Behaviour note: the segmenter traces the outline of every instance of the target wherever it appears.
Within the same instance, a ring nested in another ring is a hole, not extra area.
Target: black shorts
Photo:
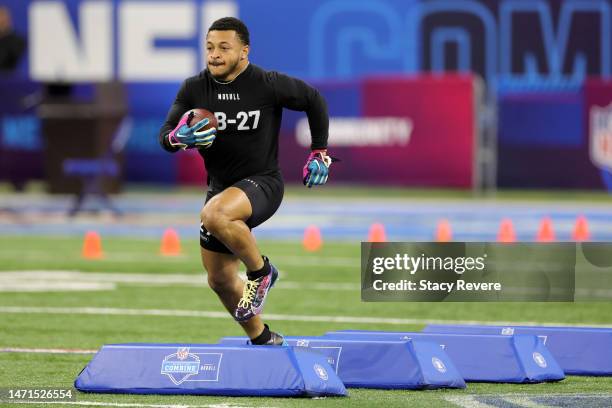
[[[269,175],[252,176],[241,180],[230,186],[238,188],[245,192],[251,204],[252,210],[252,214],[246,221],[247,226],[252,229],[269,219],[277,210],[281,204],[284,192],[284,184],[280,173]],[[210,234],[200,222],[200,246],[205,249],[215,252],[231,254],[234,253],[215,237]],[[217,187],[213,183],[208,190],[205,203],[217,194],[225,190]]]

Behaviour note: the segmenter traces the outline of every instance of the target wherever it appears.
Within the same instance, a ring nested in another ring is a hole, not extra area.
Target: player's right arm
[[[168,112],[164,123],[160,130],[159,137],[159,142],[164,149],[170,152],[177,152],[181,147],[176,145],[171,141],[170,136],[171,132],[176,128],[184,113],[191,108],[187,86],[188,81],[184,81],[181,86],[177,94],[175,99]]]
[[[165,122],[160,131],[159,137],[159,141],[164,149],[171,152],[175,152],[180,149],[201,148],[208,148],[213,142],[216,136],[216,129],[212,128],[207,130],[202,129],[209,123],[209,119],[204,119],[190,127],[188,124],[191,118],[187,112],[194,106],[189,95],[189,81],[187,80],[182,84],[172,105],[169,111]]]
[[[201,148],[206,148],[210,146],[214,140],[216,135],[216,129],[212,128],[207,130],[202,129],[209,123],[209,119],[204,119],[190,127],[188,124],[191,118],[187,112],[193,107],[188,92],[188,81],[184,81],[178,92],[174,102],[170,108],[166,118],[166,120],[159,133],[159,142],[164,149],[171,152],[175,152],[180,149]]]

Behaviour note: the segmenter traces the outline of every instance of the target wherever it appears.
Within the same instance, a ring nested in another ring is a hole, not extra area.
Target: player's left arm
[[[303,168],[303,181],[306,186],[321,185],[327,182],[329,174],[329,168],[333,160],[327,153],[327,146],[329,130],[329,115],[326,101],[316,89],[299,79],[275,72],[269,73],[274,89],[277,102],[280,106],[292,110],[305,112],[308,118],[312,141],[311,146],[311,151]]]

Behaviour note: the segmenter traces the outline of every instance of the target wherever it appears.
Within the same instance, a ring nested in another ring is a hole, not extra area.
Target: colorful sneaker
[[[270,331],[271,338],[266,343],[258,344],[253,344],[252,340],[247,341],[248,346],[249,345],[260,345],[277,346],[281,346],[288,347],[288,343],[285,340],[283,335],[279,333],[274,332],[270,330]],[[269,330],[267,323],[265,326]]]
[[[245,321],[261,313],[269,290],[272,288],[278,278],[278,270],[270,263],[271,272],[267,275],[254,280],[248,279],[245,283],[242,297],[239,302],[234,314],[234,318],[238,321]]]
[[[274,332],[271,331],[271,337],[270,341],[266,343],[266,345],[283,346],[287,347],[289,345],[288,344],[285,340],[282,334]]]

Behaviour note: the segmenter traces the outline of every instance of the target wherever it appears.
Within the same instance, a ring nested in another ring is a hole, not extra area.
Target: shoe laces
[[[238,307],[249,308],[251,305],[257,292],[258,287],[260,282],[249,280],[247,280],[244,287],[242,297],[238,303]]]

